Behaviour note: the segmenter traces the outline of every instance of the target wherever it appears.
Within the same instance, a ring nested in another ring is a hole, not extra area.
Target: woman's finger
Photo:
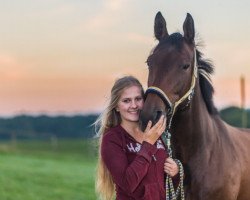
[[[149,131],[152,126],[152,122],[151,119],[148,123],[146,128],[144,132],[145,132],[145,133]]]
[[[173,171],[168,169],[164,169],[165,173],[169,174],[171,176],[175,173]]]
[[[168,118],[164,117],[163,127],[164,131],[166,129],[166,125],[167,119]]]
[[[166,127],[166,119],[164,116],[164,120],[162,125],[160,129],[159,130],[158,135],[163,135],[161,134],[165,131]]]
[[[160,135],[164,132],[165,129],[164,124],[165,120],[165,116],[163,114],[158,122],[157,121],[158,126],[156,128],[157,134]]]
[[[165,162],[164,166],[171,168],[175,167],[171,164],[167,163],[166,163]]]
[[[171,158],[169,157],[167,158],[165,163],[176,164],[174,160]]]
[[[157,129],[162,126],[163,121],[164,119],[164,115],[162,115],[158,121],[153,127],[153,128]]]

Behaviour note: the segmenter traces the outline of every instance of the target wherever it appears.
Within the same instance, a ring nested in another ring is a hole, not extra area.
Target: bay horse
[[[149,72],[148,79],[148,87],[144,106],[140,118],[143,128],[149,120],[156,122],[159,116],[163,114],[167,116],[169,130],[172,134],[171,141],[174,157],[180,160],[184,164],[185,178],[185,197],[189,200],[250,200],[250,129],[235,128],[224,122],[220,117],[213,101],[213,94],[214,90],[211,81],[210,76],[213,72],[214,68],[210,61],[205,59],[195,43],[195,34],[194,21],[191,15],[187,14],[186,18],[183,24],[184,35],[177,32],[169,35],[166,26],[166,22],[159,11],[155,17],[154,28],[154,33],[156,38],[159,42],[148,57],[147,62]]]

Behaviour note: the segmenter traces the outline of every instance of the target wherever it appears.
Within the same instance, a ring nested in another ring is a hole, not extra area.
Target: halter
[[[168,110],[167,115],[169,116],[168,121],[168,126],[164,132],[162,136],[162,138],[167,147],[169,157],[172,157],[171,139],[171,135],[170,130],[172,122],[172,119],[178,106],[187,99],[187,103],[186,106],[188,106],[193,98],[196,81],[198,70],[196,56],[196,51],[194,48],[194,66],[191,85],[189,90],[176,102],[172,103],[166,93],[158,87],[152,86],[147,89],[145,95],[146,96],[150,93],[156,94],[164,102],[167,107],[168,105],[170,109]],[[180,178],[180,182],[178,186],[176,192],[174,189],[173,182],[170,176],[168,175],[167,174],[166,181],[166,200],[176,200],[179,195],[181,196],[181,200],[185,200],[184,193],[183,182],[184,176],[184,172],[182,163],[179,160],[175,159],[176,162],[179,168]],[[202,74],[206,79],[207,77]]]

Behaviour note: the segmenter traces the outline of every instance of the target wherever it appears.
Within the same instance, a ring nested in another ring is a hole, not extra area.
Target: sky
[[[212,77],[213,84],[215,91],[214,97],[215,105],[220,109],[231,105],[240,106],[240,77],[244,75],[246,83],[246,107],[250,108],[250,1],[216,0],[205,1],[191,0],[187,1],[179,0],[68,0],[12,0],[6,1],[0,0],[0,116],[11,116],[21,114],[49,114],[53,115],[62,114],[70,115],[75,114],[97,113],[102,111],[107,103],[111,88],[116,78],[126,75],[134,75],[141,81],[145,88],[148,73],[145,62],[151,50],[157,43],[153,34],[154,18],[157,12],[161,11],[166,20],[169,33],[178,31],[183,32],[182,27],[187,12],[191,14],[194,20],[197,39],[202,42],[203,46],[200,50],[204,53],[205,57],[211,59],[215,67],[215,73]]]

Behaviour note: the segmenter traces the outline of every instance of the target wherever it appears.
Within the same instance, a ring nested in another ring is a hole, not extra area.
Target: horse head
[[[167,115],[171,114],[173,115],[177,107],[188,98],[191,98],[195,84],[195,80],[197,76],[196,59],[196,53],[194,39],[195,35],[194,22],[192,16],[188,13],[183,25],[184,36],[179,33],[174,33],[170,35],[168,33],[165,20],[159,11],[155,18],[154,31],[156,39],[159,41],[158,45],[153,49],[151,55],[148,57],[147,62],[149,72],[148,81],[148,86],[149,88],[146,92],[146,97],[144,106],[141,115],[142,128],[144,129],[146,124],[149,120],[156,122],[162,114]]]

